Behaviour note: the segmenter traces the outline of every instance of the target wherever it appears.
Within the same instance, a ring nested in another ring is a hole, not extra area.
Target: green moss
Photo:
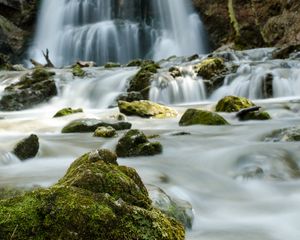
[[[131,129],[133,130],[130,130],[126,133],[124,135],[119,141],[116,147],[116,152],[119,157],[141,156],[149,156],[157,154],[160,154],[162,151],[162,145],[158,142],[149,142],[149,141],[143,132],[140,131],[135,129]]]
[[[73,114],[78,113],[80,113],[84,111],[80,108],[76,109],[68,108],[64,108],[60,110],[53,116],[53,118],[62,117]]]
[[[142,100],[140,101],[127,102],[125,101],[118,101],[118,105],[119,109],[120,112],[126,115],[134,115],[146,118],[150,117],[161,118],[170,118],[175,117],[177,116],[177,112],[171,108],[170,108],[166,106],[162,105],[146,100]]]
[[[215,58],[209,58],[202,61],[198,64],[194,66],[194,69],[198,76],[200,76],[204,78],[205,79],[210,79],[219,75],[226,71],[227,68],[226,67],[222,58],[217,58],[219,57]]]
[[[216,111],[219,112],[237,112],[241,110],[242,109],[252,107],[256,105],[248,99],[244,97],[228,96],[226,96],[219,101],[216,106]]]
[[[235,32],[235,37],[238,38],[240,37],[240,28],[235,14],[233,2],[235,0],[228,0],[228,11],[231,24],[232,25]]]
[[[188,109],[183,115],[179,123],[180,126],[185,126],[198,124],[209,125],[228,125],[229,123],[221,116],[215,113],[207,111],[195,109]]]
[[[109,68],[114,68],[121,67],[121,64],[120,63],[108,62],[104,65],[104,68],[111,69]]]
[[[181,224],[167,217],[158,210],[151,207],[147,191],[140,178],[134,169],[114,164],[107,164],[106,156],[113,157],[113,152],[98,150],[99,156],[98,160],[89,157],[91,153],[85,154],[74,162],[68,170],[65,176],[55,185],[47,189],[40,189],[21,196],[0,201],[0,239],[15,239],[19,240],[28,239],[48,239],[52,240],[63,239],[75,240],[80,239],[110,240],[121,239],[141,239],[184,240],[184,230]]]
[[[84,77],[86,74],[86,72],[81,68],[79,64],[76,64],[72,69],[73,76],[78,77]]]
[[[99,127],[95,130],[94,135],[95,137],[99,137],[110,138],[115,136],[116,134],[116,130],[113,128],[109,126],[107,127]]]
[[[133,60],[129,62],[128,62],[126,66],[128,67],[141,66],[143,64],[143,60],[139,59],[134,59],[136,60]]]
[[[138,72],[133,78],[130,82],[129,87],[127,91],[129,92],[138,91],[136,92],[141,92],[144,98],[145,99],[149,99],[150,81],[151,79],[154,74],[157,73],[157,69],[161,67],[160,66],[152,61],[143,61],[141,68]]]

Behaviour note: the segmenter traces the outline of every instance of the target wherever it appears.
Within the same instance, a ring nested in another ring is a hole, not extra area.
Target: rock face
[[[18,143],[16,145],[13,150],[13,152],[20,160],[24,160],[35,157],[38,152],[39,148],[39,140],[37,136],[38,135],[33,134],[29,136],[29,137],[22,140]]]
[[[30,74],[25,74],[18,83],[12,84],[5,88],[4,93],[0,101],[0,110],[5,111],[14,111],[27,109],[33,107],[33,106],[50,100],[53,96],[57,95],[57,90],[55,82],[52,76],[56,74],[46,70],[42,68],[37,68]]]
[[[228,125],[229,123],[221,116],[219,114],[208,111],[195,109],[188,109],[183,115],[180,120],[179,125],[181,126],[198,125],[196,124],[209,125]]]
[[[23,53],[25,52],[28,39],[32,36],[36,20],[37,10],[39,2],[38,0],[0,0],[0,53],[4,54],[8,57],[9,61],[15,62],[19,61]]]
[[[226,44],[232,44],[233,47],[238,49],[271,46],[282,46],[286,44],[300,44],[300,17],[299,12],[300,6],[300,2],[296,0],[269,0],[261,1],[251,0],[247,1],[241,0],[217,0],[213,1],[201,0],[193,0],[194,5],[201,15],[210,37],[214,49],[218,48]]]
[[[66,133],[85,132],[93,132],[99,127],[107,127],[109,126],[115,129],[116,130],[121,130],[130,129],[131,127],[131,123],[125,122],[114,122],[112,123],[108,122],[104,122],[100,120],[96,119],[78,119],[73,121],[68,124],[62,129],[62,133]]]
[[[162,105],[146,100],[143,100],[139,101],[135,101],[131,102],[121,101],[118,102],[118,105],[120,112],[126,115],[134,115],[146,118],[152,117],[159,118],[170,118],[175,117],[177,116],[177,112],[171,108],[166,106]]]
[[[10,216],[0,224],[0,239],[9,239],[14,231],[14,239],[68,239],[72,240],[79,239],[146,239],[179,240],[184,239],[184,231],[183,226],[173,219],[169,218],[158,210],[152,207],[147,191],[140,178],[134,169],[123,166],[118,166],[115,154],[107,150],[102,149],[85,155],[74,161],[63,178],[55,185],[47,189],[37,190],[18,197],[0,201],[0,216]],[[18,231],[13,230],[18,226]]]
[[[116,152],[119,157],[143,156],[145,156],[159,154],[162,152],[162,145],[158,142],[149,142],[149,141],[143,132],[140,131],[135,129],[132,129],[125,133],[123,137],[119,140],[117,145],[116,148]]]

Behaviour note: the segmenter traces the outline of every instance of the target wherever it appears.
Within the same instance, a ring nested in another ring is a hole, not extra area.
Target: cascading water
[[[104,0],[44,0],[41,7],[36,36],[32,47],[29,52],[31,58],[41,61],[41,50],[49,49],[53,61],[55,65],[59,66],[71,64],[78,60],[84,60],[95,61],[100,64],[109,61],[117,61],[124,63],[135,58],[151,58],[158,59],[174,55],[186,55],[204,52],[205,47],[202,30],[202,24],[197,14],[193,13],[190,1],[182,0],[154,0],[150,1],[140,0],[124,0],[120,1]]]

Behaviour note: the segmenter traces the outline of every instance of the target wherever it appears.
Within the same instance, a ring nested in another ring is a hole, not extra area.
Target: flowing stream
[[[149,135],[158,134],[159,138],[155,139],[163,144],[163,154],[151,157],[119,158],[119,164],[135,167],[145,183],[159,186],[172,196],[189,201],[193,206],[195,217],[192,230],[187,231],[187,240],[233,240],[238,239],[251,240],[256,239],[265,240],[300,239],[300,183],[299,176],[300,150],[298,142],[284,142],[264,141],[265,137],[274,130],[299,125],[300,118],[299,75],[299,59],[272,60],[267,56],[273,49],[257,49],[257,50],[227,54],[239,65],[237,72],[226,77],[224,83],[209,97],[201,79],[193,75],[189,63],[178,59],[173,62],[160,62],[163,67],[153,81],[152,90],[152,99],[171,104],[180,114],[176,119],[143,119],[136,117],[128,117],[134,128],[140,129]],[[94,68],[86,69],[88,75],[82,79],[73,77],[70,69],[57,69],[55,78],[59,91],[59,95],[47,103],[25,111],[15,112],[1,112],[0,129],[0,185],[30,186],[35,185],[49,186],[61,178],[72,161],[84,153],[96,148],[108,148],[114,150],[118,137],[109,140],[93,137],[92,133],[76,134],[60,134],[62,127],[73,119],[85,117],[94,117],[102,119],[110,119],[119,112],[117,108],[107,108],[118,94],[125,90],[128,79],[138,71],[137,67],[112,69]],[[238,94],[248,96],[270,113],[272,120],[239,122],[233,114],[221,114],[230,122],[231,126],[201,126],[179,127],[178,122],[181,114],[189,107],[200,107],[206,109],[212,109],[219,98],[227,94]],[[40,149],[37,157],[23,162],[10,153],[13,147],[19,140],[31,133],[38,134],[40,141]],[[273,74],[273,98],[262,99],[260,91],[252,93],[254,86],[261,84],[257,79],[269,73]],[[160,89],[156,84],[169,74],[167,70],[170,63],[185,70],[186,75]],[[24,72],[2,72],[0,74],[1,93],[8,84],[17,80]],[[84,108],[84,112],[61,118],[51,118],[56,111],[67,106]],[[190,135],[172,135],[182,131],[190,133]],[[186,83],[190,88],[184,87]]]
[[[194,13],[190,1],[182,0],[154,0],[150,1],[136,0],[44,0],[41,7],[36,34],[33,44],[29,51],[29,56],[34,59],[41,62],[43,61],[42,50],[49,49],[51,58],[56,66],[62,66],[74,63],[79,60],[96,61],[99,65],[109,61],[115,61],[123,63],[136,58],[153,58],[156,60],[173,55],[191,55],[197,53],[202,53],[207,51],[203,31],[203,27],[198,15]]]

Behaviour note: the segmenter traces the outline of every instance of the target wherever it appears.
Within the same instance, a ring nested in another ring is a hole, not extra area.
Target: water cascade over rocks
[[[123,63],[135,58],[151,58],[158,59],[174,55],[189,55],[197,53],[201,53],[205,51],[205,44],[203,39],[202,24],[198,15],[194,13],[190,1],[184,0],[154,0],[150,1],[140,0],[124,0],[120,1],[104,0],[44,0],[42,4],[39,16],[37,32],[33,45],[28,54],[34,59],[42,61],[41,50],[49,49],[54,63],[58,66],[70,64],[78,60],[92,60],[100,64],[110,61],[115,61]]]

